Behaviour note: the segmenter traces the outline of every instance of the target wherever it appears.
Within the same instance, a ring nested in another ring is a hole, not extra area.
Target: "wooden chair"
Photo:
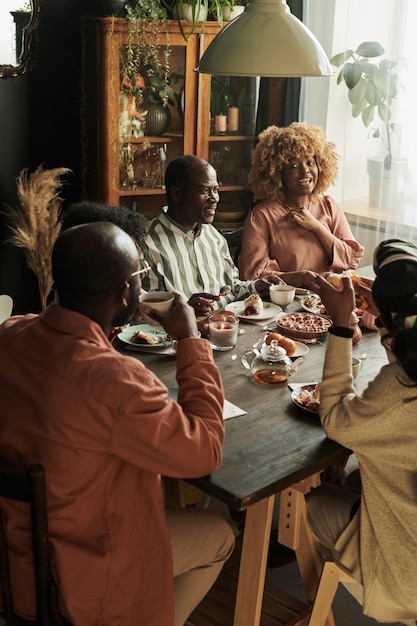
[[[42,465],[32,465],[26,470],[12,469],[0,467],[0,497],[28,504],[28,512],[31,518],[32,542],[36,599],[36,626],[65,626],[66,622],[61,617],[58,610],[58,592],[51,573],[48,533],[48,525],[46,501],[46,492],[44,471]],[[6,626],[19,626],[23,624],[35,624],[35,622],[28,621],[18,617],[14,613],[7,542],[6,523],[7,514],[0,500],[0,585],[3,602],[3,616],[6,621]]]
[[[243,227],[240,227],[232,231],[222,233],[227,241],[229,247],[230,253],[235,264],[238,268],[238,258],[240,253],[243,229]]]
[[[358,584],[357,581],[341,568],[331,559],[325,559],[311,611],[308,626],[323,626],[330,613],[332,604],[340,582],[345,583]]]

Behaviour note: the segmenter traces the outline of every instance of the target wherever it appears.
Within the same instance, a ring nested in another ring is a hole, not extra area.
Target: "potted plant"
[[[203,33],[208,16],[212,17],[216,21],[221,25],[224,19],[223,12],[224,7],[228,6],[236,0],[173,0],[172,6],[170,7],[172,15],[178,22],[182,35],[186,41],[196,30],[199,25],[199,34]],[[186,33],[184,28],[184,21],[191,22],[191,26]],[[165,1],[169,3],[169,0],[163,0]]]
[[[230,21],[239,15],[244,12],[246,4],[246,0],[221,0],[222,4],[222,16],[224,21]]]
[[[396,70],[398,62],[387,59],[382,59],[377,63],[369,60],[380,57],[386,52],[379,42],[362,42],[355,51],[350,49],[335,55],[329,60],[331,64],[340,69],[337,79],[337,84],[345,83],[348,89],[348,99],[352,106],[352,114],[354,118],[361,116],[364,127],[369,128],[377,115],[382,123],[382,130],[378,127],[371,127],[371,135],[375,138],[380,138],[386,151],[384,159],[384,165],[386,169],[391,169],[393,156],[391,139],[395,129],[395,124],[393,120],[393,105],[398,95],[399,85]]]
[[[160,33],[169,20],[166,8],[160,3],[153,0],[132,0],[126,4],[127,18],[129,22],[129,33],[124,62],[121,68],[121,88],[122,110],[130,112],[123,116],[137,133],[143,134],[145,126],[147,135],[161,135],[167,128],[171,118],[168,105],[174,106],[177,95],[172,86],[184,77],[182,72],[171,73],[169,63],[171,51],[169,44],[160,47]]]
[[[169,68],[161,64],[158,58],[158,63],[153,63],[154,60],[141,58],[137,59],[137,65],[125,69],[125,73],[121,78],[121,97],[124,102],[122,109],[129,111],[126,120],[128,125],[127,132],[121,128],[121,135],[130,135],[143,136],[146,128],[146,135],[159,136],[167,130],[171,119],[171,115],[168,106],[175,106],[181,96],[172,87],[185,77],[182,69],[177,72],[169,72]]]
[[[367,166],[369,177],[369,205],[376,208],[397,209],[401,202],[403,182],[407,165],[406,160],[393,157],[392,141],[395,130],[395,103],[399,93],[398,62],[381,57],[386,53],[380,42],[362,42],[356,50],[349,49],[330,58],[331,64],[340,69],[337,78],[337,84],[345,84],[348,90],[348,98],[352,108],[352,114],[354,118],[360,117],[364,126],[370,129],[370,136],[381,140],[385,153],[384,157],[368,157]],[[372,59],[379,59],[373,63]],[[378,121],[383,124],[376,125]]]

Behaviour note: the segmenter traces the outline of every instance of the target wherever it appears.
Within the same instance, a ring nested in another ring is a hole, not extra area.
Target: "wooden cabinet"
[[[148,217],[157,215],[166,202],[163,180],[166,167],[174,158],[184,154],[196,154],[209,161],[216,167],[221,187],[221,197],[216,220],[218,227],[229,230],[240,224],[251,205],[251,195],[246,185],[251,153],[256,139],[255,126],[241,123],[247,107],[256,104],[255,94],[245,100],[242,95],[248,88],[248,79],[237,77],[227,79],[228,87],[234,94],[235,115],[240,116],[237,128],[221,130],[217,123],[226,119],[214,120],[214,113],[228,113],[216,110],[225,79],[213,79],[208,75],[200,75],[194,71],[199,59],[221,27],[216,23],[207,22],[203,35],[192,34],[185,42],[176,21],[169,22],[165,31],[161,28],[159,45],[161,56],[168,44],[170,49],[169,65],[170,73],[183,74],[184,78],[175,84],[176,100],[174,107],[168,105],[170,120],[168,127],[161,135],[151,135],[146,123],[132,132],[123,120],[129,118],[128,108],[136,104],[129,103],[126,94],[121,97],[121,69],[131,37],[128,20],[121,18],[86,18],[84,24],[85,37],[83,82],[84,88],[83,118],[85,139],[84,178],[84,195],[89,199],[99,200],[112,205],[134,206]],[[257,88],[253,80],[248,90]]]

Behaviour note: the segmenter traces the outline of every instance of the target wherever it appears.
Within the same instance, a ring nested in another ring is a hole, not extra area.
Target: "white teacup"
[[[294,300],[295,294],[295,287],[290,285],[282,284],[275,285],[270,285],[269,290],[270,297],[272,302],[283,307],[287,306]]]
[[[358,375],[363,365],[363,361],[360,359],[356,357],[352,357],[352,374],[355,379],[357,375]]]
[[[139,310],[142,316],[149,323],[153,325],[159,325],[158,323],[143,313],[143,305],[152,309],[161,314],[167,313],[173,308],[175,297],[173,293],[162,291],[152,291],[150,292],[143,292],[139,297]]]

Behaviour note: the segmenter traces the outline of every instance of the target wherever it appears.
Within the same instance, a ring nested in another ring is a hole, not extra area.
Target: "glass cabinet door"
[[[141,57],[142,47],[130,30],[128,20],[115,18],[95,19],[95,44],[90,65],[95,64],[98,77],[96,116],[94,123],[98,140],[89,148],[89,159],[92,170],[97,160],[97,175],[90,188],[95,186],[95,196],[110,204],[134,207],[149,217],[157,215],[166,203],[164,180],[167,165],[178,156],[188,153],[195,153],[197,125],[196,112],[198,77],[194,71],[198,57],[198,37],[192,37],[185,41],[176,22],[170,22],[160,28],[157,49],[158,63],[152,65],[148,59]],[[164,91],[164,83],[170,88],[164,104],[158,94]],[[168,61],[165,53],[169,50]],[[152,35],[146,31],[146,37]],[[90,102],[90,108],[95,106]]]
[[[257,138],[256,130],[259,86],[259,78],[211,76],[208,100],[208,133],[200,138],[200,154],[212,164],[217,171],[220,188],[220,202],[217,210],[215,224],[221,231],[229,231],[240,226],[251,206],[252,200],[251,193],[247,186],[251,155]]]

